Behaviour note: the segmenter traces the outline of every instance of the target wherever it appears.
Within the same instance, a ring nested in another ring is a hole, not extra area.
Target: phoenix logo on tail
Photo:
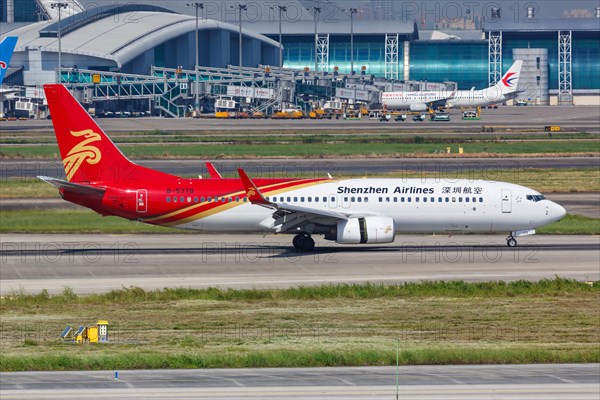
[[[88,145],[91,143],[102,139],[99,134],[88,128],[87,130],[76,132],[71,131],[71,135],[75,137],[84,136],[86,139],[77,144],[69,151],[68,155],[64,158],[63,163],[67,178],[69,182],[85,160],[89,164],[97,164],[101,159],[101,152],[97,147]]]
[[[17,42],[18,37],[10,36],[4,38],[0,44],[0,84],[2,84],[3,80],[15,47]]]

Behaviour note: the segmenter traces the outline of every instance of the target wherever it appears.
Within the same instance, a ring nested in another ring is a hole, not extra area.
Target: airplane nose
[[[565,216],[567,212],[565,208],[560,205],[556,203],[552,202],[551,206],[550,207],[550,215],[554,221],[557,221],[561,219]]]

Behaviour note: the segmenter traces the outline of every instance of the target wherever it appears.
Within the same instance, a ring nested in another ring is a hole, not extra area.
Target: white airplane
[[[523,61],[517,59],[511,67],[497,84],[489,88],[477,91],[473,88],[470,90],[458,90],[447,102],[447,107],[481,107],[493,104],[503,103],[517,97],[519,93],[517,88]]]
[[[486,89],[476,91],[475,88],[468,90],[458,90],[453,92],[443,91],[415,92],[386,92],[382,94],[382,102],[386,109],[392,110],[426,111],[430,108],[434,109],[438,107],[475,107],[501,103],[516,98],[519,92],[517,88],[523,61],[517,60],[497,84]]]
[[[446,106],[448,100],[452,97],[454,93],[441,91],[419,91],[415,92],[386,92],[382,93],[382,103],[385,110],[406,110],[418,112],[437,108],[441,106]]]
[[[396,234],[406,232],[416,233],[445,232],[481,233],[510,232],[506,242],[511,248],[517,245],[516,237],[534,234],[536,228],[561,219],[566,213],[565,209],[532,189],[510,183],[476,180],[371,179],[251,179],[242,168],[238,170],[239,178],[223,178],[212,170],[210,179],[193,179],[176,176],[136,165],[126,158],[63,85],[53,84],[44,87],[67,179],[38,177],[58,188],[63,199],[89,208],[104,216],[116,216],[149,224],[208,232],[259,232],[294,235],[293,246],[301,250],[312,250],[315,245],[312,235],[322,235],[326,239],[342,244],[376,244],[393,242]]]

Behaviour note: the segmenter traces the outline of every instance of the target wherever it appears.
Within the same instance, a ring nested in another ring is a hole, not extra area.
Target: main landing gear
[[[517,245],[517,241],[511,234],[507,239],[507,243],[508,247],[516,247]]]
[[[306,251],[314,250],[315,244],[314,240],[309,236],[311,235],[303,234],[299,234],[294,237],[293,242],[292,242],[294,247],[299,250]]]

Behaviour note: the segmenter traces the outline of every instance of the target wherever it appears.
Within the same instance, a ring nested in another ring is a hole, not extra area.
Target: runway
[[[342,246],[317,238],[317,251],[304,254],[293,249],[290,236],[175,234],[155,235],[3,234],[0,252],[0,294],[5,295],[19,291],[36,293],[44,289],[56,294],[68,286],[78,293],[105,292],[123,287],[136,286],[151,289],[170,287],[274,288],[343,283],[383,282],[388,283],[427,280],[505,281],[551,279],[557,276],[586,281],[600,280],[600,239],[596,236],[532,236],[520,238],[518,248],[507,248],[504,235],[481,235],[451,236],[443,235],[397,236],[394,243],[387,245]]]
[[[332,176],[358,177],[366,175],[394,173],[396,178],[403,178],[402,171],[412,171],[443,174],[455,172],[471,172],[474,178],[503,181],[517,181],[527,175],[531,169],[598,169],[598,157],[537,157],[535,158],[372,158],[340,159],[269,159],[189,160],[132,160],[137,164],[171,174],[182,176],[208,176],[204,161],[211,161],[223,175],[237,176],[237,168],[244,168],[253,178],[292,177],[301,177],[306,178]],[[19,178],[33,178],[40,176],[64,177],[62,162],[58,161],[32,160],[0,160],[0,179]]]
[[[125,399],[149,398],[154,399],[316,399],[395,399],[397,392],[400,399],[501,400],[517,399],[572,400],[597,400],[600,393],[600,364],[557,364],[553,365],[531,365],[427,366],[379,367],[260,369],[119,371],[118,379],[114,379],[116,371],[45,372],[1,373],[0,378],[2,399],[62,399],[66,398],[89,399],[120,398]]]

